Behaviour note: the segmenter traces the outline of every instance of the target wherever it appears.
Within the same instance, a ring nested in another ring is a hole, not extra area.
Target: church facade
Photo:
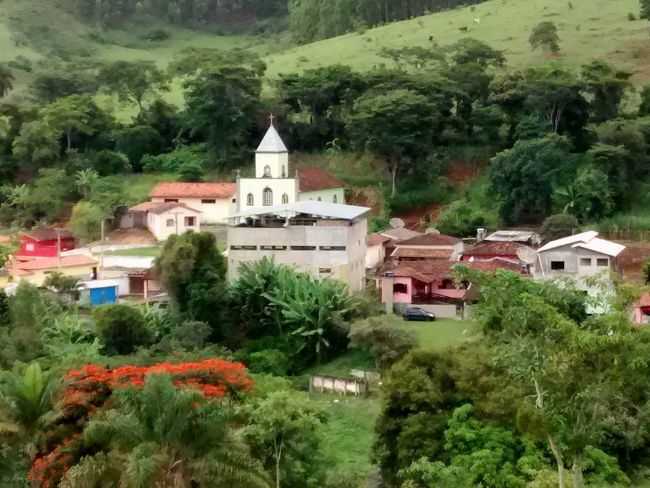
[[[236,211],[240,212],[249,209],[293,204],[298,201],[310,200],[345,204],[344,184],[321,168],[303,168],[293,172],[290,167],[289,152],[271,119],[271,123],[255,154],[255,177],[249,178],[238,177],[236,184]]]

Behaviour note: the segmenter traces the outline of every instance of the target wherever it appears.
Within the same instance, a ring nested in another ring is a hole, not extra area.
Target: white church
[[[235,209],[236,213],[252,208],[292,204],[298,201],[319,201],[345,204],[345,197],[343,184],[329,173],[319,168],[312,167],[299,169],[292,172],[290,167],[288,150],[273,123],[273,116],[271,116],[271,123],[255,154],[255,176],[250,178],[237,177],[235,200]]]
[[[306,201],[315,201],[345,204],[344,184],[326,171],[317,167],[302,167],[292,172],[289,162],[289,152],[275,127],[271,116],[270,125],[255,154],[255,176],[248,178],[237,177],[236,183],[228,182],[160,182],[150,193],[150,200],[130,208],[120,221],[121,228],[147,228],[159,242],[174,234],[181,234],[188,230],[199,230],[201,225],[212,224],[226,224],[230,216],[248,210]]]

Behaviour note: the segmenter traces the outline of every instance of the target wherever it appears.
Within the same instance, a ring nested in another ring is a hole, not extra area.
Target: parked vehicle
[[[403,313],[403,318],[408,321],[435,321],[436,318],[435,314],[426,311],[421,308],[417,307],[408,307]]]

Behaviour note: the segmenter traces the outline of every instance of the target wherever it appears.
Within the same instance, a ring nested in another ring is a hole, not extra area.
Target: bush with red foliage
[[[116,389],[132,387],[143,388],[147,375],[162,374],[169,375],[176,386],[180,388],[190,388],[198,390],[205,398],[213,400],[233,396],[250,391],[253,384],[243,364],[217,359],[209,359],[204,361],[179,363],[161,363],[150,366],[135,366],[127,365],[113,369],[91,364],[76,370],[69,371],[65,377],[66,385],[60,405],[62,415],[47,436],[46,447],[34,460],[29,475],[29,480],[36,486],[43,488],[52,488],[58,485],[66,471],[84,455],[93,454],[83,451],[81,437],[84,427],[91,415],[109,401],[112,393]]]

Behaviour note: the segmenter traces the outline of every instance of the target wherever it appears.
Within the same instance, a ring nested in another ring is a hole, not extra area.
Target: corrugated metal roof
[[[618,256],[625,248],[623,245],[602,239],[598,238],[595,238],[586,243],[577,243],[571,247],[586,249],[595,252],[614,257]]]
[[[275,128],[273,124],[271,124],[264,137],[261,142],[256,151],[258,153],[287,153],[288,150],[279,134]]]
[[[590,241],[598,236],[598,232],[594,231],[589,231],[581,233],[566,237],[549,242],[540,248],[537,252],[544,252],[553,249],[561,247],[578,243],[585,243]]]
[[[366,207],[315,201],[302,201],[278,206],[253,208],[234,214],[230,215],[230,218],[245,217],[251,217],[265,215],[277,215],[285,217],[291,217],[298,214],[305,214],[317,217],[326,218],[348,220],[353,220],[367,214],[371,209]]]

